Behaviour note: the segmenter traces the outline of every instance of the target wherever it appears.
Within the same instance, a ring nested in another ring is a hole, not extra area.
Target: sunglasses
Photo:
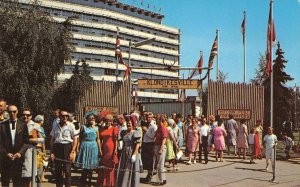
[[[67,115],[60,115],[60,117],[64,117],[65,118],[69,116]]]
[[[23,116],[30,117],[32,115],[30,114],[23,114]]]
[[[15,111],[8,111],[8,113],[17,113],[16,109]]]

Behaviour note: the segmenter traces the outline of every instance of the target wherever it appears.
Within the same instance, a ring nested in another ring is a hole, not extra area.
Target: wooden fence
[[[250,120],[247,120],[247,127],[254,127],[257,119],[263,119],[264,113],[264,90],[263,86],[259,86],[251,84],[237,83],[228,83],[216,82],[210,81],[208,87],[208,115],[216,115],[219,109],[223,109],[227,110],[234,109],[243,111],[250,110]]]
[[[197,107],[198,107],[200,111],[200,103],[196,103],[196,101],[187,101],[183,103],[180,101],[176,101],[172,102],[157,102],[139,103],[140,112],[141,111],[145,111],[152,112],[155,114],[165,114],[169,115],[175,113],[179,114],[183,114],[184,116],[191,115],[195,116],[196,111]]]
[[[129,96],[130,92],[129,85],[129,81],[121,82],[96,81],[95,81],[93,85],[90,89],[85,92],[85,96],[78,103],[76,106],[76,112],[78,115],[78,120],[82,123],[84,123],[84,113],[85,115],[86,110],[103,108],[112,109],[114,113],[122,113],[126,112],[129,113]]]

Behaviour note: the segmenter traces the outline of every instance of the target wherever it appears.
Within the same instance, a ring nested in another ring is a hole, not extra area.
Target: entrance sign
[[[150,89],[200,89],[201,87],[201,81],[197,80],[183,79],[139,79],[138,82],[138,87],[139,89],[143,89],[147,88]]]
[[[234,120],[235,119],[243,119],[250,120],[251,118],[251,110],[249,109],[218,109],[217,112],[218,115],[220,115],[220,118],[223,119],[229,119],[229,116],[230,114],[233,115]]]

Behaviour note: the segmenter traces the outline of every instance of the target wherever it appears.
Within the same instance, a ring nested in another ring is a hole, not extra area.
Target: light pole
[[[132,67],[131,66],[131,49],[133,48],[137,48],[144,45],[148,44],[156,40],[154,39],[156,38],[151,38],[149,39],[148,39],[137,42],[134,43],[130,41],[129,43],[129,47],[128,62],[128,68]],[[128,97],[129,101],[128,111],[130,114],[131,106],[131,85],[132,87],[131,82],[131,78],[132,77],[128,76],[129,84],[129,99]]]

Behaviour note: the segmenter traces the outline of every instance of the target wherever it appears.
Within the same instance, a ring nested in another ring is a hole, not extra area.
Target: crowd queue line
[[[184,153],[188,160],[185,164],[189,165],[199,163],[208,164],[208,152],[215,150],[217,161],[223,162],[223,150],[227,149],[228,154],[233,154],[240,158],[246,159],[246,151],[250,150],[250,162],[254,163],[253,159],[262,158],[262,148],[265,146],[266,170],[270,169],[269,164],[273,159],[274,153],[272,147],[278,142],[272,128],[268,128],[268,134],[263,137],[263,128],[261,120],[257,120],[256,127],[248,131],[245,120],[241,120],[239,125],[231,115],[229,120],[223,122],[218,115],[208,117],[208,121],[204,116],[197,118],[190,115],[183,119],[182,114],[172,114],[168,116],[164,114],[154,114],[150,112],[123,114],[113,116],[112,114],[100,115],[95,111],[90,111],[85,114],[86,124],[81,125],[75,120],[75,116],[67,111],[58,109],[54,110],[55,118],[52,124],[50,146],[50,158],[46,158],[46,151],[44,141],[46,137],[43,127],[44,119],[43,115],[36,115],[33,119],[33,114],[29,108],[23,109],[21,114],[22,118],[18,118],[19,110],[14,104],[7,106],[5,100],[0,100],[0,118],[1,182],[2,186],[8,186],[11,178],[15,186],[31,186],[32,168],[32,151],[35,146],[37,150],[37,168],[36,173],[38,186],[42,186],[44,179],[44,164],[48,159],[54,163],[55,170],[54,175],[56,186],[71,186],[71,167],[81,168],[81,182],[84,186],[95,170],[98,174],[97,185],[102,186],[139,186],[140,180],[140,172],[148,172],[143,182],[148,183],[152,181],[153,175],[157,174],[158,178],[157,185],[165,185],[167,182],[165,174],[165,167],[172,167],[175,172],[179,170],[177,162],[180,161],[183,153],[181,149],[185,147]],[[285,135],[284,140],[287,149],[290,145],[290,138]]]

